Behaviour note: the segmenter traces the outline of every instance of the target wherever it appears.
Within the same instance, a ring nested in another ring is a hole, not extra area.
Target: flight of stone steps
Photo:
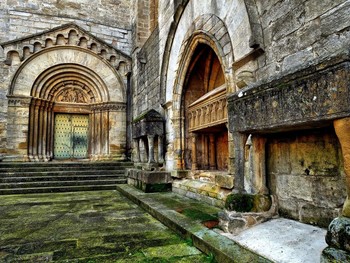
[[[12,194],[35,193],[62,192],[84,191],[101,190],[106,190],[115,189],[116,184],[126,183],[125,169],[132,166],[132,162],[60,162],[38,163],[30,162],[28,163],[0,163],[0,195]]]

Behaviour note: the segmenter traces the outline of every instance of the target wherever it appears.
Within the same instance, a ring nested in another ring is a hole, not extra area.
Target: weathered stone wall
[[[270,192],[278,197],[279,208],[279,212],[281,216],[292,218],[307,223],[316,224],[325,227],[330,223],[333,218],[337,217],[340,213],[346,192],[344,183],[345,179],[342,170],[342,166],[340,146],[333,128],[306,131],[287,133],[269,136],[267,143],[267,172]]]
[[[131,21],[132,11],[131,0],[116,0],[118,1],[104,0],[99,1],[91,0],[64,0],[60,1],[40,0],[28,0],[22,1],[11,0],[7,1],[0,1],[0,43],[25,37],[34,34],[43,32],[64,24],[73,22],[90,33],[125,53],[130,54],[132,46],[131,39]],[[7,133],[8,125],[16,126],[16,123],[9,123],[8,114],[8,101],[6,97],[9,92],[10,82],[20,63],[19,59],[23,60],[22,55],[11,62],[11,67],[4,51],[0,46],[0,89],[0,153],[5,153],[8,146],[7,141],[11,138]],[[23,129],[20,133],[19,137],[28,137],[27,129]],[[24,152],[27,145],[21,145]],[[32,46],[34,44],[27,42],[28,46]],[[40,49],[46,47],[39,41],[42,45]],[[121,136],[118,137],[124,139],[125,135]],[[31,49],[30,53],[35,53]],[[27,116],[22,115],[24,119]],[[18,123],[22,120],[16,120]],[[122,146],[116,145],[117,148]],[[124,63],[120,68],[124,67]],[[7,154],[11,154],[10,150]]]
[[[157,28],[149,38],[141,50],[136,56],[135,62],[134,69],[135,76],[134,95],[134,117],[136,117],[142,113],[152,108],[158,110],[160,109],[160,62],[161,60],[159,52],[159,32]]]
[[[258,59],[258,69],[256,73],[257,80],[265,79],[280,74],[285,71],[291,71],[302,68],[311,63],[316,59],[321,60],[349,48],[350,28],[349,11],[350,13],[350,2],[346,0],[323,1],[313,0],[292,1],[282,0],[275,0],[273,1],[256,1],[264,39],[263,47],[266,53]]]
[[[128,54],[131,54],[131,21],[132,11],[131,0],[103,0],[99,1],[95,0],[64,0],[60,1],[40,0],[26,0],[22,1],[10,0],[0,2],[0,43],[18,38],[23,37],[56,27],[66,23],[73,22],[80,26],[89,32]],[[0,58],[3,56],[0,47]]]

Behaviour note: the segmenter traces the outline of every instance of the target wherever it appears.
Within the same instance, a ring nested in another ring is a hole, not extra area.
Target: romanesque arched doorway
[[[28,155],[31,160],[39,161],[41,160],[45,161],[53,159],[71,159],[102,158],[109,155],[109,131],[110,127],[109,118],[109,107],[107,106],[109,99],[109,94],[106,86],[102,79],[92,70],[83,66],[69,63],[64,63],[46,69],[35,81],[31,93],[32,99],[30,104],[29,121],[29,134]]]
[[[91,160],[124,159],[126,150],[127,139],[126,130],[126,87],[128,80],[126,74],[130,60],[128,56],[83,31],[77,26],[70,24],[31,37],[34,47],[27,42],[20,40],[8,44],[9,53],[14,52],[19,59],[9,61],[14,73],[8,92],[8,124],[7,129],[9,136],[8,147],[11,151],[13,160],[26,161],[48,161],[54,159],[87,159]]]
[[[186,169],[199,170],[227,170],[228,166],[228,133],[226,125],[227,121],[226,96],[226,90],[225,79],[219,59],[211,47],[205,44],[198,44],[193,54],[188,68],[184,85],[184,90],[181,109],[184,117],[185,159],[185,163]]]

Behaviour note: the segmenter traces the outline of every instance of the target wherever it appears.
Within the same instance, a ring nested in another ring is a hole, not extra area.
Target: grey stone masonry
[[[350,69],[350,61],[349,54],[344,54],[318,64],[266,83],[258,83],[233,95],[229,96],[228,101],[228,105],[230,130],[233,132],[252,132],[264,130],[277,130],[293,128],[303,125],[310,125],[317,124],[339,118],[349,116],[350,95],[349,90],[350,84],[348,76]]]

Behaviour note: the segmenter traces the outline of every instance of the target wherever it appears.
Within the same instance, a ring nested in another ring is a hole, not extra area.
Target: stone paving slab
[[[282,218],[277,218],[255,226],[242,232],[237,235],[226,234],[229,238],[258,253],[276,262],[283,263],[311,263],[320,262],[321,253],[323,249],[327,247],[325,240],[326,230],[318,227],[305,224],[293,220]]]
[[[16,195],[2,196],[0,206],[0,262],[87,262],[92,263],[97,262],[179,262],[210,262],[211,259],[197,249],[133,203],[116,191],[95,191],[85,192]]]

